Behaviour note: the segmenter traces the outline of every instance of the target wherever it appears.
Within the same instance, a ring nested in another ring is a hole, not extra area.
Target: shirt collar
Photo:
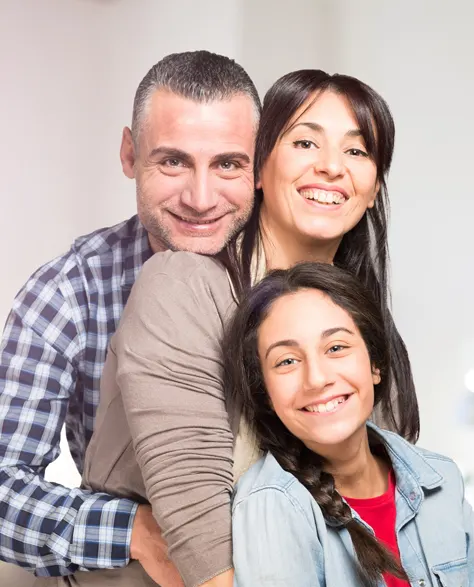
[[[150,245],[147,232],[136,215],[134,228],[131,232],[131,236],[125,246],[123,269],[121,283],[122,289],[131,289],[136,280],[143,265],[153,254]]]

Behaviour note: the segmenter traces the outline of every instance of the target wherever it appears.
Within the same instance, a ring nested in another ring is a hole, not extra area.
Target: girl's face
[[[359,438],[361,433],[365,434],[365,426],[374,406],[374,385],[380,382],[379,371],[373,369],[365,343],[350,315],[319,290],[305,289],[283,296],[276,301],[258,330],[258,351],[266,387],[273,408],[284,425],[309,448],[322,456],[334,455],[338,445],[347,448],[347,442]]]
[[[333,243],[337,246],[344,235],[358,223],[368,208],[373,206],[379,188],[375,161],[368,155],[360,129],[352,111],[344,97],[329,90],[310,98],[296,114],[294,120],[279,138],[261,172],[258,186],[263,188],[264,198],[262,213],[268,226],[289,238],[309,244],[314,241],[321,243]]]

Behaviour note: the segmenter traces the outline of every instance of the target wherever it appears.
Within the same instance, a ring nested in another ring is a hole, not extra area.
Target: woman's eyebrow
[[[282,136],[284,136],[295,128],[299,126],[304,126],[314,131],[323,133],[325,132],[324,127],[319,124],[315,122],[311,122],[300,122],[296,123],[289,128],[284,132]],[[346,132],[344,136],[351,137],[358,137],[362,136],[361,130],[356,128],[357,129],[351,129]]]

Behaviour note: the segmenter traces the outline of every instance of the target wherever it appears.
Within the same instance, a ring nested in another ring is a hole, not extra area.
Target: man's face
[[[248,219],[253,205],[254,191],[253,168],[254,146],[257,123],[254,105],[250,97],[242,95],[236,96],[229,100],[200,103],[182,97],[166,90],[158,90],[152,97],[141,128],[138,147],[135,151],[129,129],[125,129],[122,143],[121,156],[124,173],[136,179],[138,215],[149,234],[150,243],[154,252],[167,249],[183,250],[210,255],[217,254],[242,227]]]

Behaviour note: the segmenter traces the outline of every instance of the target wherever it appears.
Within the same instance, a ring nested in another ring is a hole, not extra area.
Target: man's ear
[[[123,172],[125,176],[131,179],[135,179],[135,171],[134,167],[136,158],[134,142],[132,136],[130,128],[124,127],[122,135],[122,139],[120,151],[120,157],[122,165]]]

